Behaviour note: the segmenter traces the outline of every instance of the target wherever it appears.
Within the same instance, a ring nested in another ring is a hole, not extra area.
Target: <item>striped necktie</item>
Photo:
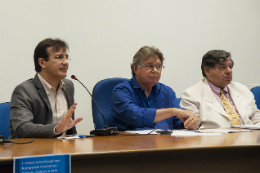
[[[241,122],[239,117],[235,109],[231,104],[227,98],[226,98],[224,94],[224,90],[221,90],[220,92],[221,100],[223,104],[223,106],[228,115],[229,119],[230,119],[231,125],[241,125]]]

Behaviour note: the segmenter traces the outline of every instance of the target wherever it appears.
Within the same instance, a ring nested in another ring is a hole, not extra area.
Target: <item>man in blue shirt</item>
[[[153,47],[144,46],[137,52],[133,58],[131,66],[133,78],[128,81],[120,84],[114,88],[112,96],[112,115],[115,120],[113,125],[122,131],[126,130],[145,129],[166,128],[165,126],[172,128],[179,129],[183,128],[190,129],[196,129],[199,127],[200,123],[198,116],[189,111],[181,109],[178,102],[174,91],[169,87],[159,82],[164,59],[163,54],[157,48]]]

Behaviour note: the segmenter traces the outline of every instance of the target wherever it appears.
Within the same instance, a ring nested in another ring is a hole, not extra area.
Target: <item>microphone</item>
[[[91,97],[99,111],[105,123],[105,127],[101,129],[97,129],[90,131],[90,134],[97,136],[103,136],[116,135],[118,134],[118,130],[117,127],[108,127],[106,120],[96,101],[95,100],[92,95],[87,88],[88,87],[85,87],[83,83],[81,83],[75,75],[72,75],[71,78],[78,81],[87,91]]]

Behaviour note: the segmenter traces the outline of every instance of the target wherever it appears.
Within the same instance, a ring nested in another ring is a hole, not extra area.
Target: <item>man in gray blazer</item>
[[[11,107],[10,134],[10,138],[24,138],[28,137],[45,138],[51,138],[59,136],[63,134],[77,134],[75,125],[84,118],[80,117],[74,120],[74,113],[77,103],[74,103],[74,88],[73,83],[69,80],[65,79],[69,65],[68,61],[69,57],[67,53],[68,45],[63,41],[59,39],[55,39],[47,38],[39,43],[36,47],[34,53],[34,59],[35,69],[37,73],[33,79],[26,80],[15,88],[12,95],[10,109]]]

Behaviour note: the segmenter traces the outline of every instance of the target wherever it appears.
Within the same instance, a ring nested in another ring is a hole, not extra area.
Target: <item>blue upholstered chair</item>
[[[260,109],[260,86],[258,86],[251,89],[252,94],[253,93],[256,103],[258,109]]]
[[[9,130],[10,118],[10,102],[6,102],[8,103],[1,103],[0,106],[0,135],[2,135],[6,138],[4,139],[8,139],[10,134]]]
[[[112,92],[115,86],[125,81],[129,80],[130,79],[122,78],[110,78],[99,81],[95,86],[94,86],[92,94],[94,99],[95,99],[106,120],[108,126],[111,126],[113,123],[113,119],[111,115],[112,104],[111,100],[112,94]],[[95,129],[100,129],[105,127],[105,123],[100,113],[93,100],[92,101],[92,111],[93,121],[95,125]]]
[[[177,98],[179,104],[180,104],[181,98]]]

